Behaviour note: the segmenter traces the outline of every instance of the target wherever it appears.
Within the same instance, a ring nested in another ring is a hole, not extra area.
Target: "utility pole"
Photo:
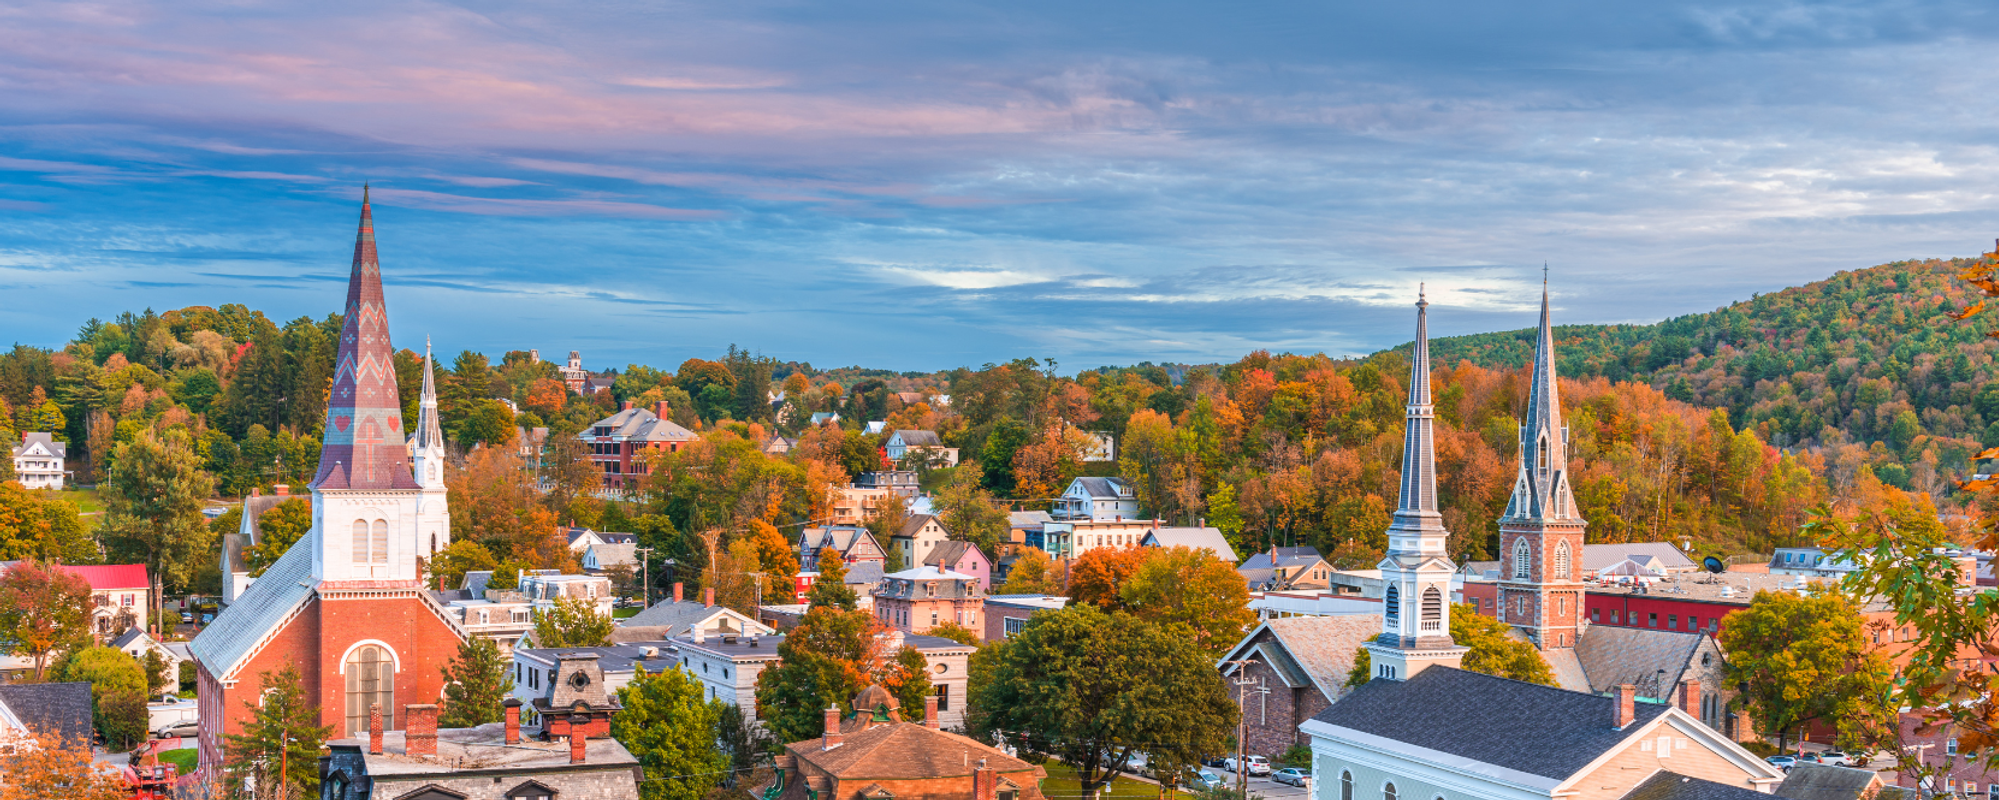
[[[654,549],[650,547],[636,547],[635,552],[642,558],[642,565],[641,569],[643,585],[642,596],[642,607],[650,607],[651,601],[649,586],[649,555]]]
[[[1239,723],[1234,763],[1239,798],[1247,800],[1247,767],[1244,756],[1244,742],[1247,724],[1246,711],[1246,700],[1247,686],[1254,685],[1258,682],[1248,677],[1245,668],[1252,661],[1247,659],[1223,662],[1238,666],[1238,677],[1232,682],[1238,688]]]

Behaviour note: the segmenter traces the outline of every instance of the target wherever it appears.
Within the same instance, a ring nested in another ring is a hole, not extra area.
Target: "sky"
[[[892,1],[488,3],[45,2],[0,1],[0,340],[60,347],[85,319],[137,309],[244,303],[282,321],[339,310],[363,184],[370,184],[393,335],[399,346],[582,353],[586,367],[671,366],[737,345],[781,359],[917,371],[1052,357],[1063,371],[1138,362],[1229,362],[1254,349],[1360,355],[1409,340],[1418,285],[1427,287],[1433,336],[1531,326],[1546,264],[1557,323],[1653,322],[1895,259],[1976,255],[1999,234],[1998,13],[1989,3],[1215,2]]]

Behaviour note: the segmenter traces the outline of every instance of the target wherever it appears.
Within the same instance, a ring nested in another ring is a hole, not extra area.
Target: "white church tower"
[[[422,489],[419,510],[419,533],[425,538],[418,545],[426,562],[450,543],[450,524],[445,480],[446,445],[441,430],[434,376],[434,363],[430,343],[427,338],[418,421],[411,438],[410,449],[417,482]]]
[[[1430,370],[1427,337],[1426,301],[1419,290],[1417,332],[1411,356],[1412,367],[1405,425],[1405,440],[1398,506],[1388,531],[1389,547],[1380,567],[1385,586],[1383,634],[1368,646],[1374,677],[1403,680],[1434,664],[1457,668],[1468,649],[1456,645],[1449,632],[1450,594],[1454,567],[1445,550],[1448,534],[1437,506],[1434,446],[1434,415],[1429,378]]]

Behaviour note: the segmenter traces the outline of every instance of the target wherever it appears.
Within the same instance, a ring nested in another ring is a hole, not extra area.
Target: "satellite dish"
[[[1703,561],[1703,566],[1709,573],[1720,574],[1725,572],[1726,566],[1719,558],[1712,556],[1708,556]]]

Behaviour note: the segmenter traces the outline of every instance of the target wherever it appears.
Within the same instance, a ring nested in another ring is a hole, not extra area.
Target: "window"
[[[1009,638],[1024,629],[1026,620],[1018,618],[1003,618],[1003,638]]]
[[[938,702],[938,709],[940,712],[949,710],[950,698],[950,687],[946,684],[941,684],[935,687],[935,692]]]
[[[1397,791],[1395,786],[1392,782],[1384,785],[1383,792],[1383,800],[1397,800]]]
[[[1600,609],[1590,609],[1590,615],[1591,621],[1594,623],[1600,621]]]
[[[1527,579],[1531,573],[1531,550],[1525,537],[1517,539],[1514,549],[1514,578],[1519,579]]]
[[[1555,552],[1552,580],[1568,580],[1572,579],[1571,570],[1571,552],[1567,541],[1559,542]]]
[[[1354,781],[1351,772],[1343,771],[1341,775],[1341,791],[1340,800],[1354,800]]]
[[[1441,593],[1437,587],[1433,586],[1424,590],[1422,597],[1421,614],[1422,626],[1424,630],[1437,631],[1443,630],[1443,603]]]
[[[552,800],[555,796],[554,791],[538,782],[530,781],[507,792],[505,796],[507,800]]]
[[[364,733],[369,731],[370,705],[380,704],[386,727],[393,728],[394,694],[394,664],[387,652],[379,646],[367,645],[354,650],[345,663],[347,710],[347,729],[349,733]]]
[[[1384,620],[1387,626],[1398,626],[1400,606],[1399,587],[1391,585],[1386,588],[1384,596]]]
[[[1678,616],[1675,614],[1668,614],[1668,621],[1667,625],[1668,629],[1678,629]]]
[[[1544,476],[1548,473],[1549,467],[1547,441],[1544,436],[1540,441],[1537,448],[1539,473]]]
[[[368,527],[366,521],[357,519],[353,522],[351,549],[351,559],[353,563],[368,563],[368,550],[369,546]]]
[[[1951,756],[1955,756],[1959,754],[1958,740],[1952,738],[1947,741],[1946,746],[1946,753]]]
[[[1652,613],[1648,613],[1648,627],[1658,627],[1658,614],[1654,612]]]
[[[388,527],[386,521],[378,519],[372,523],[372,529],[370,557],[371,563],[382,564],[387,564],[388,534]]]

